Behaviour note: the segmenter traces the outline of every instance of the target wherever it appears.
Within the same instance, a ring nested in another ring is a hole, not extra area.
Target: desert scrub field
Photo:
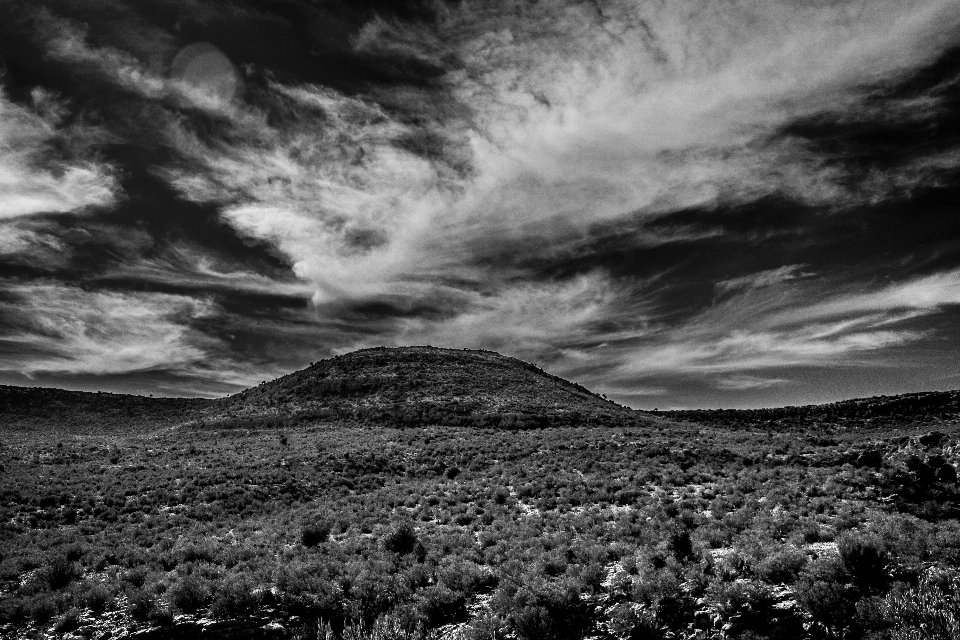
[[[919,428],[800,428],[783,433],[712,423],[664,423],[659,427],[603,427],[514,430],[443,427],[407,428],[316,422],[289,429],[169,429],[154,435],[42,437],[35,433],[5,433],[0,450],[0,631],[8,637],[178,637],[205,629],[209,637],[482,638],[940,638],[958,628],[960,590],[960,534],[956,472],[959,428],[947,423]]]

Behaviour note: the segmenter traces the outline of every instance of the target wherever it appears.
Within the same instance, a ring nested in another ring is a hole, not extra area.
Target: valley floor
[[[288,429],[172,430],[132,437],[4,433],[0,455],[0,633],[5,637],[161,638],[204,637],[359,638],[940,638],[960,630],[960,506],[955,465],[960,461],[960,427],[944,420],[885,427],[762,428],[663,422],[661,426],[514,430],[439,427],[411,428],[314,423]]]

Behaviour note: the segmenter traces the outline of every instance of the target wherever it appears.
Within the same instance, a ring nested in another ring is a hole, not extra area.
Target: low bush
[[[256,591],[256,585],[250,579],[240,576],[231,576],[218,587],[211,606],[212,613],[219,618],[231,618],[245,616],[253,613],[260,606],[261,597]]]
[[[757,567],[757,576],[763,580],[772,583],[784,583],[789,584],[794,582],[809,560],[805,553],[795,547],[788,547],[781,550],[776,551],[761,561]]]
[[[328,540],[332,529],[331,523],[325,520],[315,522],[304,525],[301,531],[301,542],[306,547],[313,547]]]
[[[44,577],[46,582],[50,589],[55,590],[63,589],[80,576],[80,571],[77,565],[63,556],[57,556],[51,560],[44,571]]]
[[[94,615],[98,615],[104,611],[113,599],[113,592],[105,585],[101,583],[97,583],[88,586],[84,591],[82,602]]]
[[[419,541],[412,523],[405,521],[393,527],[383,539],[383,545],[385,550],[402,555],[413,553],[416,549]]]
[[[840,536],[837,541],[839,554],[846,569],[852,578],[854,583],[863,591],[871,592],[883,590],[888,581],[886,570],[888,560],[887,553],[879,541],[871,537],[861,537],[852,533],[847,533]]]
[[[210,600],[210,590],[206,582],[191,574],[180,579],[169,591],[170,603],[177,609],[185,613],[194,613],[206,607]]]
[[[916,587],[908,588],[901,583],[895,587],[885,597],[882,608],[891,626],[891,640],[937,640],[949,638],[960,638],[960,573],[955,570],[944,571],[934,568],[927,571]]]

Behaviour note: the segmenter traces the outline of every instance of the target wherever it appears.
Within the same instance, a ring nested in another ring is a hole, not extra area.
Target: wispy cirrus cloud
[[[38,88],[33,93],[33,110],[12,103],[3,95],[0,83],[0,220],[41,213],[57,213],[79,211],[112,203],[116,197],[117,185],[112,167],[91,157],[83,158],[93,139],[102,138],[103,132],[96,127],[81,124],[59,127],[63,113],[55,98]],[[68,148],[69,156],[57,150]],[[74,160],[70,155],[80,155]]]
[[[319,300],[336,299],[344,290],[379,294],[400,283],[422,282],[422,273],[460,271],[466,278],[483,278],[469,267],[506,241],[534,238],[543,246],[554,245],[594,224],[641,216],[653,217],[685,207],[750,201],[774,192],[815,204],[847,207],[890,187],[873,172],[867,179],[831,163],[801,138],[780,134],[794,120],[837,112],[871,114],[874,87],[894,81],[938,56],[960,22],[953,4],[933,1],[909,6],[884,1],[814,9],[779,3],[679,4],[660,8],[614,3],[601,11],[587,3],[555,2],[531,6],[447,9],[437,27],[375,19],[355,40],[362,51],[419,57],[447,70],[441,86],[467,108],[454,117],[417,127],[378,105],[376,92],[367,101],[318,86],[270,85],[271,99],[296,111],[298,119],[273,127],[255,107],[230,116],[244,143],[205,142],[173,122],[170,136],[177,148],[196,163],[166,174],[192,200],[228,202],[223,216],[241,232],[273,243],[291,259],[299,276],[317,285]],[[890,172],[922,181],[956,166],[951,154],[917,159]],[[894,103],[911,119],[921,120],[940,108],[936,95]],[[409,141],[427,131],[435,142],[433,152],[410,148]],[[453,54],[460,63],[452,67],[444,62]]]
[[[757,288],[776,285],[800,278],[809,277],[814,274],[802,272],[802,265],[788,265],[748,275],[721,281],[715,284],[718,291],[722,293],[743,289]]]
[[[783,384],[789,381],[782,378],[771,378],[748,375],[733,375],[735,376],[724,377],[717,380],[716,385],[720,390],[741,391],[745,390],[764,389]]]
[[[1,304],[4,320],[0,336],[5,351],[15,347],[28,349],[28,356],[7,355],[3,368],[30,376],[39,373],[83,373],[97,375],[135,372],[159,368],[180,369],[196,366],[208,356],[209,339],[190,329],[189,323],[213,312],[210,302],[177,295],[91,292],[54,283],[37,283],[13,285],[7,284]]]
[[[960,271],[951,270],[875,288],[867,292],[840,291],[824,292],[814,285],[802,284],[770,290],[747,289],[708,309],[679,326],[664,328],[650,344],[633,344],[624,349],[617,375],[632,376],[642,379],[668,374],[720,376],[717,380],[725,388],[738,388],[725,381],[753,379],[751,372],[778,370],[799,366],[830,368],[854,364],[862,357],[873,355],[887,348],[907,344],[925,337],[926,331],[910,325],[908,321],[934,314],[960,302]],[[747,378],[729,375],[744,372]]]

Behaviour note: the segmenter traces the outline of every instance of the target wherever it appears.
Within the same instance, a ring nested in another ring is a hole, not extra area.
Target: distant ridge
[[[825,404],[763,409],[719,410],[635,411],[605,399],[582,386],[546,372],[532,364],[490,351],[418,347],[368,348],[313,363],[308,367],[222,399],[164,398],[0,385],[0,431],[48,431],[69,434],[117,434],[152,431],[179,426],[194,428],[260,428],[335,421],[402,426],[448,425],[514,429],[580,425],[669,424],[677,420],[734,429],[825,431],[960,423],[960,391],[938,391],[855,399]]]
[[[512,428],[582,424],[604,424],[638,419],[639,413],[608,400],[577,384],[545,372],[535,365],[490,351],[446,349],[427,346],[364,349],[315,363],[307,368],[217,401],[208,418],[216,422],[233,420],[243,422],[267,419],[352,419],[364,422],[390,422],[402,425],[440,424]]]
[[[686,410],[662,411],[657,414],[670,418],[708,424],[721,423],[730,428],[761,428],[777,430],[814,429],[836,429],[920,426],[932,423],[945,423],[960,422],[960,390],[935,391],[852,399],[816,405],[789,406],[777,408],[747,409]]]
[[[114,393],[69,391],[55,388],[23,387],[0,385],[0,429],[14,429],[23,431],[54,430],[66,433],[123,433],[131,430],[146,431],[162,428],[196,418],[211,401],[197,398],[157,398]]]

